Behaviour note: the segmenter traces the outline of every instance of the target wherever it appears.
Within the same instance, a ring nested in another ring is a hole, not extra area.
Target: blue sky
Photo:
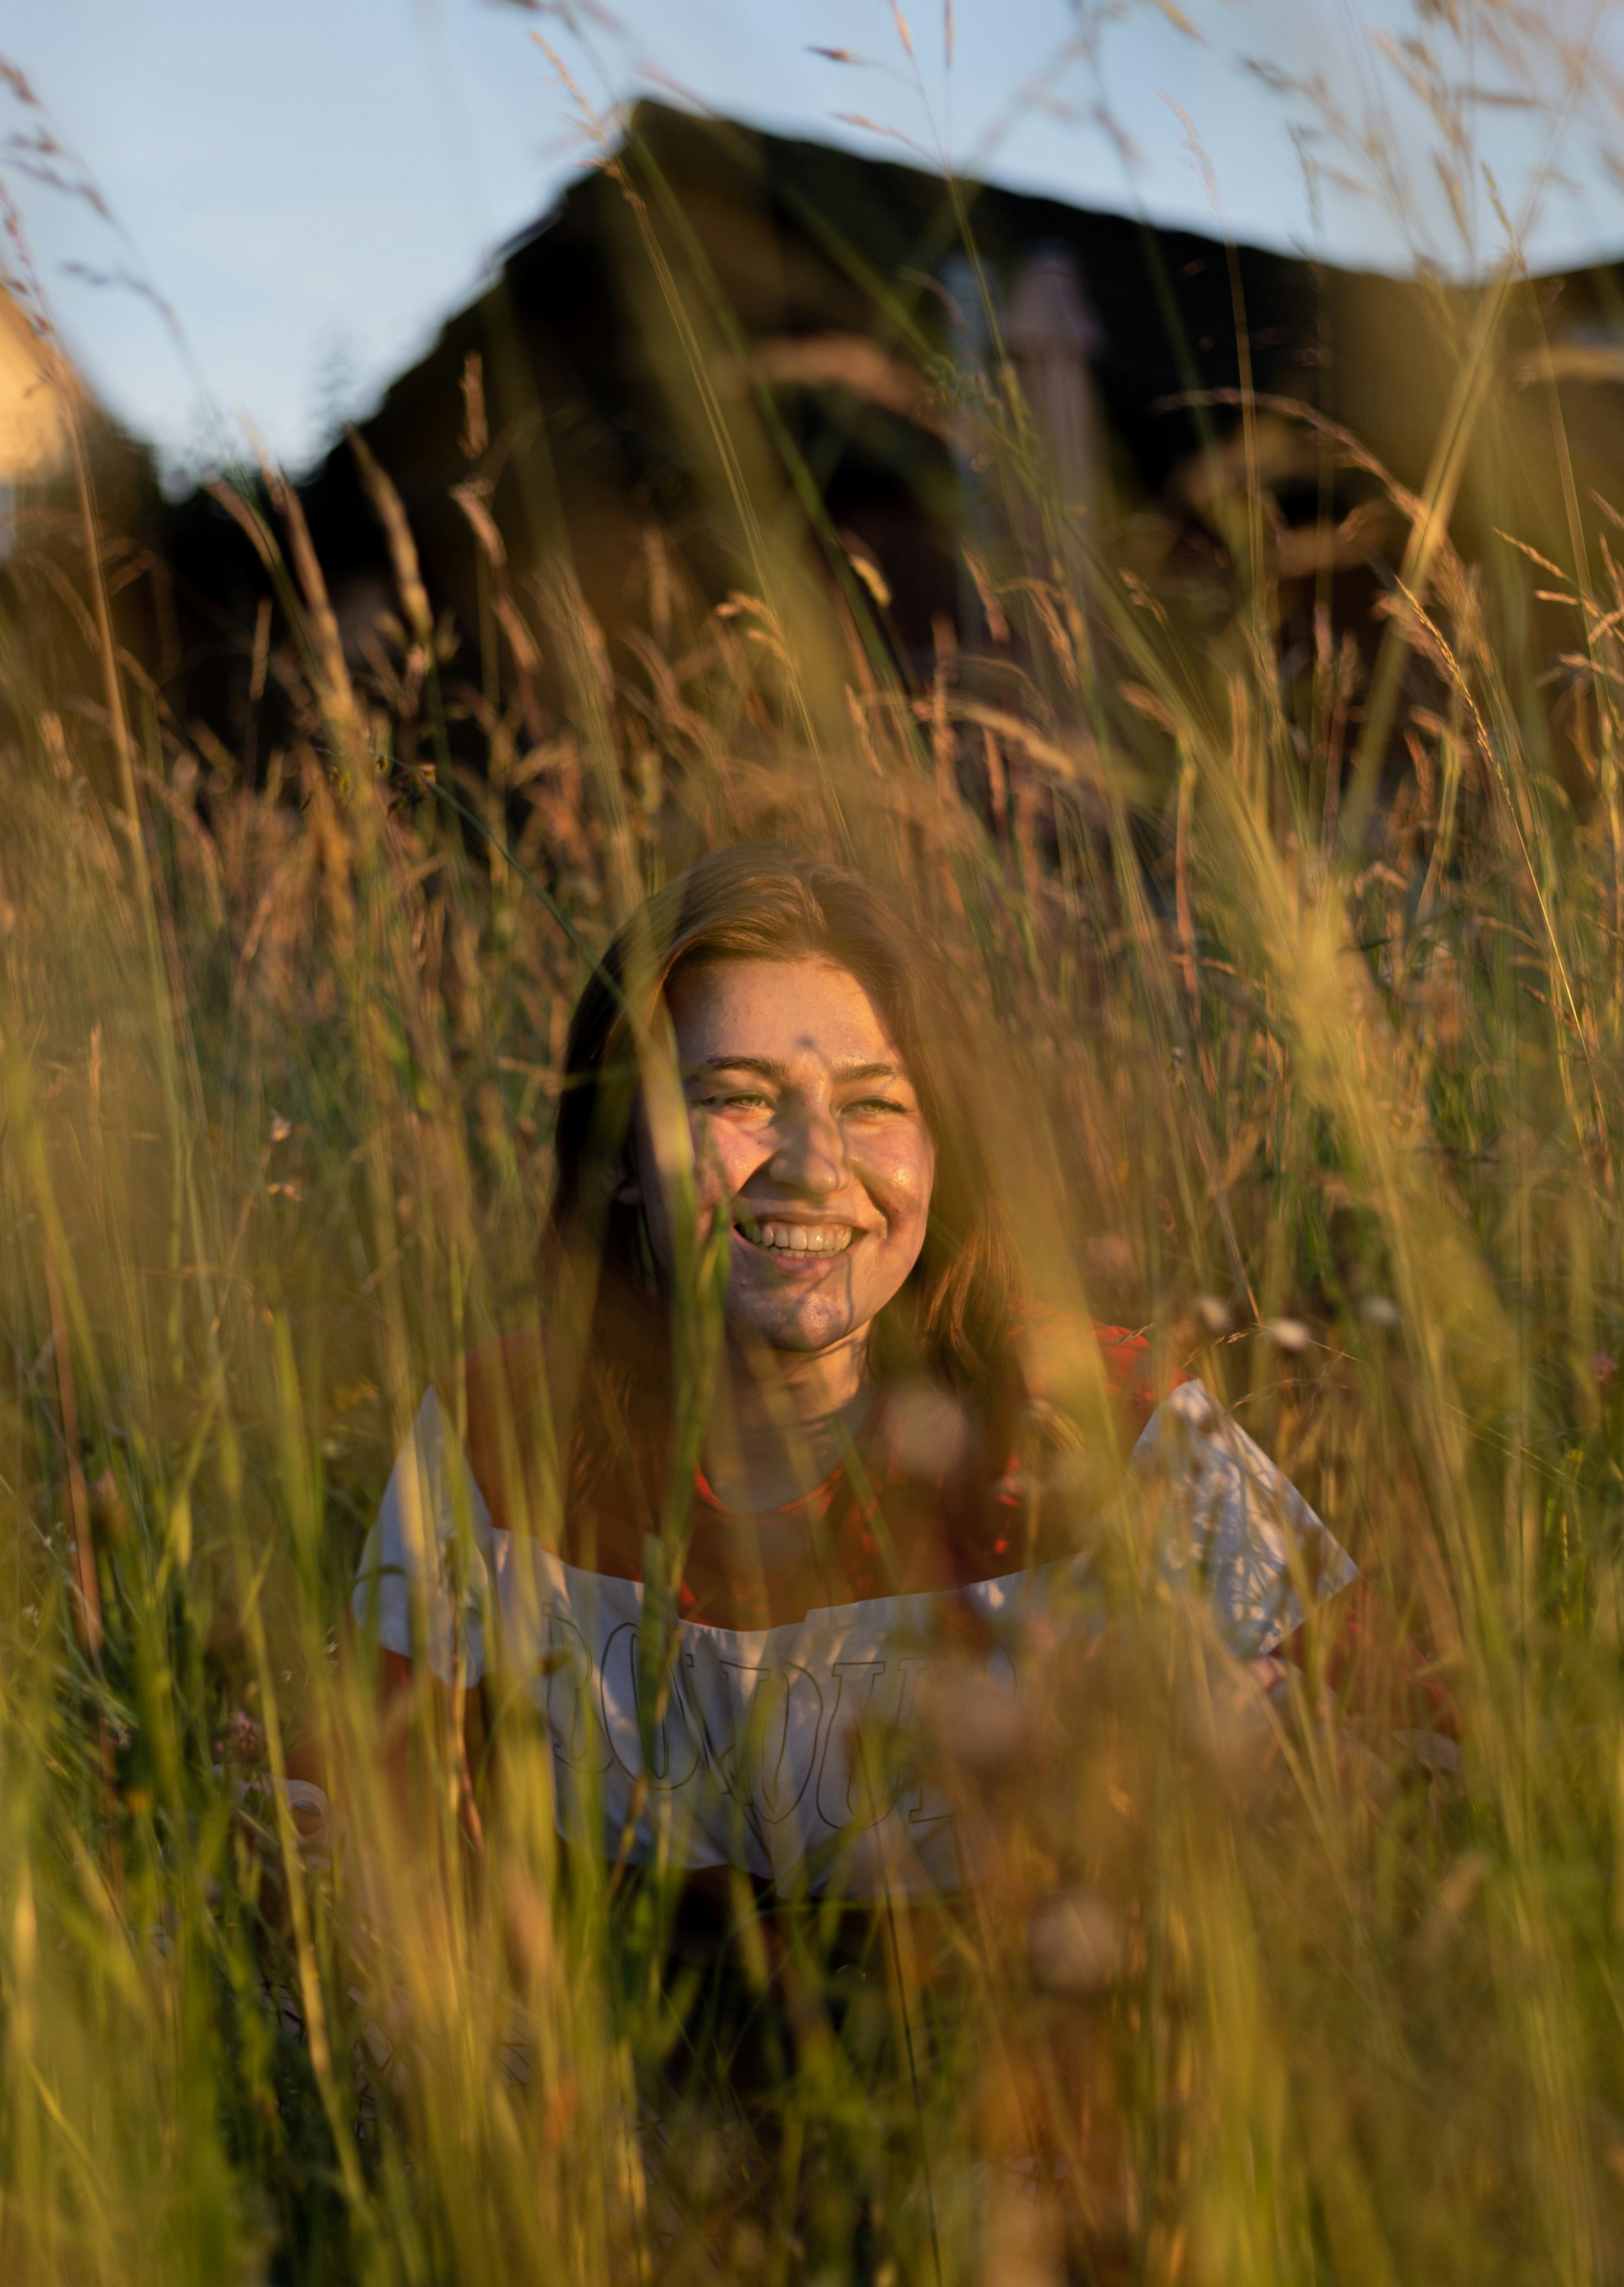
[[[290,466],[307,461],[341,419],[360,411],[476,287],[496,246],[544,211],[582,163],[591,139],[539,35],[601,112],[640,90],[895,156],[936,154],[1018,186],[1212,228],[1216,210],[1238,238],[1397,269],[1420,248],[1453,268],[1470,264],[1433,166],[1438,126],[1401,78],[1416,13],[1408,0],[956,0],[950,69],[942,0],[915,0],[904,20],[887,0],[601,0],[582,8],[469,0],[0,0],[0,59],[25,74],[54,131],[94,181],[113,220],[0,155],[59,324],[93,384],[118,415],[177,464],[209,457],[245,419]],[[1535,267],[1624,251],[1624,194],[1601,155],[1620,125],[1610,71],[1624,65],[1624,27],[1605,0],[1541,0],[1542,20],[1589,45],[1575,93],[1554,52],[1496,54],[1487,0],[1462,0],[1468,44],[1439,59],[1447,77],[1535,104],[1479,103],[1464,115],[1476,197],[1466,222],[1479,257],[1492,258],[1501,237],[1482,170],[1519,220],[1533,184],[1553,171],[1525,241]],[[1376,191],[1360,140],[1368,133],[1398,157],[1402,186]],[[0,134],[37,131],[43,115],[0,91]],[[1344,147],[1325,128],[1327,105],[1341,114]],[[1320,166],[1313,196],[1304,176],[1305,149]],[[1319,79],[1320,97],[1279,89]]]

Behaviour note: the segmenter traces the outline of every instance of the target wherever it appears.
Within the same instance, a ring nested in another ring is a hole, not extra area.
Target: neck
[[[808,1492],[829,1476],[866,1418],[874,1393],[868,1372],[866,1331],[826,1350],[810,1353],[775,1351],[760,1343],[746,1349],[729,1344],[705,1451],[706,1476],[718,1498],[728,1507],[749,1510],[779,1507]]]

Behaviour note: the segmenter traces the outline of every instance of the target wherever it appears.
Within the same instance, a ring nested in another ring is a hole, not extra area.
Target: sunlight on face
[[[720,962],[680,977],[668,997],[692,1133],[702,1231],[722,1212],[732,1224],[726,1317],[729,1331],[791,1352],[819,1351],[861,1333],[907,1279],[923,1247],[935,1155],[914,1088],[884,1020],[857,978],[830,961],[808,959]],[[657,1259],[669,1271],[673,1257],[671,1226],[646,1129],[639,1128],[638,1181]]]

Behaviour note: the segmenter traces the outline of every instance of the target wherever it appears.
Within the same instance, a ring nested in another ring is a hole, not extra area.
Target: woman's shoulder
[[[531,1328],[497,1337],[462,1355],[433,1385],[441,1410],[455,1431],[470,1473],[498,1530],[514,1529],[532,1502],[539,1438],[550,1444],[547,1349],[541,1330]]]
[[[1090,1326],[1108,1388],[1116,1397],[1153,1391],[1152,1379],[1153,1357],[1150,1342],[1145,1333],[1123,1326],[1092,1320]]]
[[[519,1403],[533,1404],[545,1388],[547,1353],[544,1337],[539,1326],[498,1336],[461,1355],[437,1381],[436,1387],[442,1404],[455,1408],[465,1405],[470,1415]]]
[[[1026,1397],[1039,1403],[1053,1400],[1061,1390],[1100,1389],[1120,1420],[1135,1436],[1146,1426],[1161,1401],[1188,1378],[1178,1369],[1160,1372],[1151,1341],[1144,1332],[1063,1310],[1033,1310],[1025,1316],[1014,1333]]]

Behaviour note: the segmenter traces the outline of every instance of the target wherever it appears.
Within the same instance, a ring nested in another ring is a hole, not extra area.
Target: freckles
[[[696,1160],[701,1183],[711,1204],[737,1194],[769,1154],[763,1149],[761,1139],[724,1121],[716,1121],[702,1112],[693,1114]]]
[[[699,1203],[707,1209],[715,1207],[729,1192],[729,1173],[713,1125],[704,1114],[696,1114],[690,1120],[695,1167],[696,1191]]]
[[[928,1144],[911,1139],[895,1143],[889,1151],[863,1159],[858,1169],[865,1185],[886,1212],[897,1215],[918,1212],[928,1200],[934,1184],[934,1152]]]

